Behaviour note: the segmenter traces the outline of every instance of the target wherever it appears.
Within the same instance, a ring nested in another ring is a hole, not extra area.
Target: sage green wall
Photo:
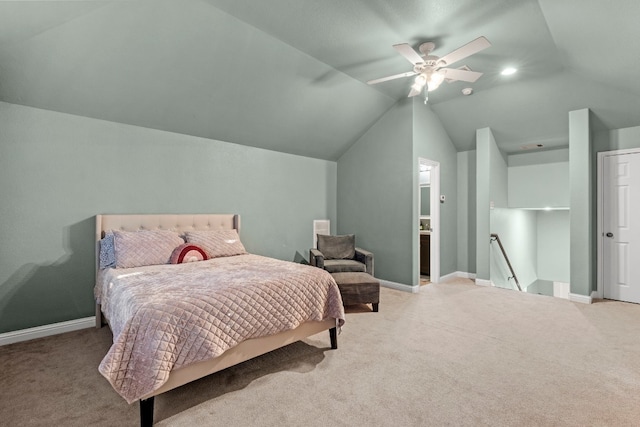
[[[569,208],[569,148],[551,150],[508,155],[508,169],[509,207],[518,208],[540,209],[548,207]],[[534,239],[536,243],[537,263],[535,267],[535,272],[538,279],[564,282],[569,282],[570,259],[569,242],[569,210],[557,210],[549,211],[537,210],[535,214],[537,235]],[[531,244],[528,240],[525,244]]]
[[[523,290],[537,279],[536,269],[537,265],[537,216],[535,211],[527,210],[500,208],[493,208],[491,212],[491,232],[498,234],[520,284]],[[514,280],[508,280],[511,274],[497,242],[490,243],[491,265],[490,276],[493,283],[497,286],[512,289],[517,289]]]
[[[410,286],[414,284],[412,239],[418,234],[417,206],[412,192],[417,184],[417,171],[414,178],[412,140],[412,104],[408,101],[402,101],[396,104],[338,159],[337,166],[338,185],[337,192],[337,233],[342,234],[352,233],[356,235],[356,245],[375,253],[375,277]],[[313,177],[309,175],[305,180],[313,184]]]
[[[490,152],[490,163],[485,170],[478,168],[478,173],[489,173],[490,177],[490,194],[491,206],[498,208],[504,208],[508,207],[508,171],[506,155],[498,148],[492,133],[489,146]]]
[[[570,255],[569,250],[570,238],[569,233],[570,227],[568,210],[543,211],[539,210],[507,209],[497,208],[491,211],[492,232],[499,234],[523,290],[538,279],[570,283]],[[498,286],[513,288],[513,281],[506,281],[510,274],[497,245],[491,244],[491,281]]]
[[[508,209],[508,182],[509,176],[506,156],[498,147],[490,130],[488,147],[490,163],[482,170],[478,165],[478,172],[487,171],[490,178],[490,210],[489,214],[490,224],[490,233],[499,235],[522,288],[525,288],[536,279],[536,224],[535,213],[521,210]],[[489,244],[490,240],[488,234],[484,239],[489,250],[490,264],[490,279],[495,285],[512,288],[513,283],[507,283],[507,278],[511,276],[504,258],[497,244],[493,243]]]
[[[545,194],[545,187],[553,183],[538,175],[546,173],[549,166],[566,172],[553,175],[558,179],[563,178],[568,190],[568,149],[553,150],[553,155],[544,152],[510,155],[506,159],[497,146],[489,128],[477,130],[477,151],[458,153],[458,164],[459,190],[462,194],[468,186],[466,197],[459,193],[459,216],[458,260],[461,271],[474,272],[473,263],[464,259],[476,259],[478,263],[485,262],[486,268],[474,266],[479,279],[490,279],[498,285],[506,284],[507,270],[496,245],[486,246],[484,236],[494,232],[500,235],[522,286],[525,287],[537,278],[569,282],[569,236],[568,211],[541,212],[518,209],[503,209],[506,196],[508,206],[513,206],[514,192],[523,193],[516,196],[526,207],[539,208],[549,206],[550,197]],[[468,211],[473,211],[478,218],[476,231],[471,229],[477,222],[471,218]],[[467,235],[477,238],[474,246],[470,236],[466,242],[463,231],[467,227]],[[520,184],[519,179],[527,180],[527,188]],[[476,189],[477,193],[471,196],[471,189]],[[493,201],[494,209],[488,208]],[[487,231],[478,231],[485,226]],[[553,184],[562,186],[563,182]],[[466,253],[464,247],[470,248]],[[480,209],[481,204],[486,208]],[[485,173],[476,171],[490,171]]]
[[[457,241],[457,253],[458,271],[469,273],[476,273],[476,186],[476,151],[457,152],[458,190]]]
[[[537,165],[550,163],[569,162],[569,156],[568,141],[567,144],[567,148],[560,148],[542,151],[526,151],[522,153],[513,153],[508,155],[507,159],[508,167],[512,167],[532,165]]]
[[[419,207],[418,203],[419,183],[418,157],[423,157],[440,163],[441,179],[441,194],[447,195],[447,202],[441,205],[441,275],[456,271],[457,237],[456,233],[457,169],[456,151],[440,122],[429,106],[411,99],[401,101],[393,107],[352,146],[338,161],[338,179],[337,200],[338,234],[355,233],[358,245],[375,253],[375,276],[381,279],[410,286],[417,286],[419,279]]]
[[[491,201],[490,190],[490,174],[486,172],[489,170],[490,162],[490,144],[495,143],[490,128],[485,128],[476,130],[476,252],[476,278],[483,280],[490,280],[490,257],[489,252],[490,220],[490,205]]]
[[[540,279],[570,283],[570,212],[567,210],[556,210],[552,211],[536,211],[537,227],[537,277]]]
[[[593,138],[594,152],[608,151],[640,148],[640,126],[634,127],[593,132]]]
[[[476,163],[476,191],[476,216],[477,220],[476,237],[476,278],[483,280],[490,280],[491,253],[490,249],[491,217],[490,212],[492,207],[507,207],[507,168],[506,159],[500,151],[490,128],[484,128],[476,130],[476,146],[477,150]]]
[[[102,213],[239,213],[242,221],[241,238],[250,252],[291,260],[299,253],[306,255],[312,244],[312,219],[330,219],[335,225],[337,166],[335,162],[314,159],[206,139],[9,104],[0,102],[0,275],[0,333],[94,315],[94,215]],[[407,173],[407,194],[410,190],[410,173]]]
[[[440,205],[440,275],[443,276],[457,271],[457,214],[458,210],[457,203],[458,180],[457,167],[457,151],[438,117],[428,104],[426,105],[416,97],[413,101],[413,181],[414,195],[418,194],[418,158],[425,158],[440,163],[440,194],[446,196],[446,201]],[[413,283],[417,284],[419,279],[419,236],[417,231],[414,235],[414,270],[415,274]],[[417,199],[415,203],[413,224],[419,225]]]
[[[594,196],[594,189],[592,179],[592,146],[590,124],[590,111],[586,109],[569,112],[569,131],[570,139],[569,143],[570,157],[570,275],[571,279],[570,286],[571,293],[588,296],[595,290],[596,264],[596,254],[594,242],[593,220],[595,216],[593,211],[594,207],[592,200]]]
[[[550,163],[520,166],[512,166],[508,168],[508,202],[510,207],[519,208],[569,207],[569,161],[566,162]]]

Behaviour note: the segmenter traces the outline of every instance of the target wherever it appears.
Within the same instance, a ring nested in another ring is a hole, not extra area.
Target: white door
[[[640,153],[604,155],[602,166],[603,238],[603,285],[604,298],[631,302],[640,303]]]

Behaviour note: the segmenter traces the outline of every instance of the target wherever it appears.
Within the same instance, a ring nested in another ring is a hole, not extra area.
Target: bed
[[[339,290],[332,277],[325,271],[309,266],[246,253],[239,239],[240,217],[232,214],[182,214],[178,215],[96,215],[96,328],[109,323],[114,336],[112,346],[98,369],[128,403],[140,401],[140,423],[144,426],[153,424],[154,397],[169,390],[328,329],[332,349],[337,349],[337,330],[344,322],[344,312]],[[116,259],[104,260],[108,237],[116,248]],[[146,250],[135,252],[143,261],[131,255],[130,242],[144,243]],[[169,262],[154,263],[153,259],[166,259],[167,249],[172,251]],[[215,236],[213,247],[210,240],[197,240]],[[109,261],[109,268],[102,268]]]

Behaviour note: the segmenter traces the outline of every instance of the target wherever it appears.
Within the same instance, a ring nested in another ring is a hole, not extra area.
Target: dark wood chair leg
[[[331,347],[332,349],[336,349],[338,348],[337,339],[337,328],[335,327],[330,329],[329,330],[330,335]]]
[[[378,308],[379,303],[372,303],[372,306],[373,312],[378,312],[379,310],[379,306]]]
[[[151,397],[147,399],[140,400],[140,423],[141,427],[150,427],[153,425],[154,405],[154,397]]]

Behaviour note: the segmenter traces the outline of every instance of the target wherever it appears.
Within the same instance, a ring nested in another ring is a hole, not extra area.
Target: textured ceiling
[[[401,79],[370,86],[365,81],[411,70],[411,65],[390,46],[406,42],[416,47],[425,40],[436,43],[435,55],[443,55],[482,35],[488,38],[493,46],[458,63],[485,74],[475,83],[447,82],[429,96],[429,101],[459,151],[475,148],[475,129],[490,126],[499,145],[507,152],[517,151],[522,143],[541,142],[550,148],[568,145],[568,111],[591,107],[601,127],[616,128],[640,125],[640,49],[635,41],[640,35],[640,1],[616,0],[615,5],[601,0],[258,0],[0,1],[0,100],[47,109],[210,138],[334,161],[388,109],[407,95],[412,79]],[[498,74],[505,65],[518,66],[518,74],[505,78]],[[460,94],[463,87],[473,87],[474,94],[467,97]]]

